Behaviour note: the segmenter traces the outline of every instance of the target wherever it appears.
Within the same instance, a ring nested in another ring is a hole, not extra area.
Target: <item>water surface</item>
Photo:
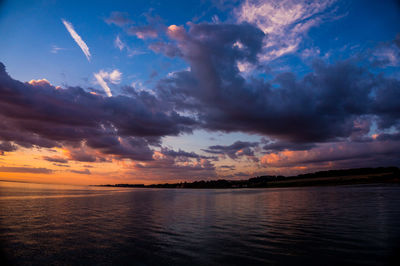
[[[0,238],[1,248],[9,263],[20,265],[41,265],[45,264],[66,265],[85,265],[89,264],[102,265],[118,264],[123,265],[219,265],[223,264],[238,265],[260,264],[283,265],[337,265],[341,263],[350,263],[354,265],[396,265],[397,253],[400,253],[400,186],[382,185],[294,188],[221,190],[118,188],[85,187],[46,185],[10,182],[0,182]]]

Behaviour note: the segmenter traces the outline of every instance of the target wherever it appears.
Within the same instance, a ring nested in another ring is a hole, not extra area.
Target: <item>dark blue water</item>
[[[260,264],[283,265],[337,265],[347,263],[355,265],[395,265],[400,252],[400,187],[382,185],[234,190],[134,189],[55,186],[0,182],[0,241],[3,254],[10,264],[25,265],[172,265],[241,265]]]

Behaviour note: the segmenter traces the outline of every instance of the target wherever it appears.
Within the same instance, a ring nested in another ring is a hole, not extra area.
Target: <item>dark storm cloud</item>
[[[24,83],[11,79],[5,71],[5,66],[0,64],[0,140],[14,143],[27,148],[34,146],[48,148],[69,145],[76,149],[84,146],[98,150],[103,153],[136,160],[151,160],[152,151],[149,146],[159,146],[161,142],[160,137],[168,135],[177,135],[183,132],[191,132],[192,128],[197,122],[191,118],[181,116],[169,106],[147,92],[139,92],[133,91],[129,96],[104,97],[91,94],[78,87],[63,89],[54,87],[46,80],[35,81],[28,83]],[[75,151],[70,154],[72,160],[92,162],[97,160],[95,155]]]
[[[94,148],[100,151],[104,154],[116,155],[120,158],[128,158],[134,160],[139,160],[143,161],[148,160],[152,160],[153,150],[149,147],[150,143],[144,138],[129,137],[119,140],[115,137],[105,136],[106,137],[94,138],[89,139],[87,143],[89,147]]]
[[[7,141],[3,142],[0,142],[0,155],[4,154],[4,152],[11,152],[17,150],[17,147],[11,143]]]
[[[175,157],[191,158],[200,159],[210,159],[216,161],[218,160],[218,157],[214,156],[206,156],[200,155],[196,153],[192,152],[187,152],[180,149],[177,151],[163,147],[160,152],[165,155]]]
[[[269,152],[276,152],[286,150],[298,151],[299,150],[309,150],[316,146],[312,143],[293,143],[286,141],[278,141],[280,140],[273,142],[266,142],[266,143],[263,147],[263,149]]]
[[[393,141],[400,141],[400,133],[389,134],[385,133],[384,134],[380,134],[377,138],[377,140],[384,141],[392,140]]]
[[[253,148],[257,147],[259,144],[256,142],[249,142],[237,141],[231,145],[226,146],[220,145],[216,145],[208,147],[208,149],[204,149],[203,151],[214,154],[219,154],[226,155],[230,158],[232,159],[236,159],[241,156],[254,156],[254,152]]]
[[[373,103],[373,108],[374,114],[378,115],[378,126],[382,129],[388,128],[392,126],[400,126],[399,121],[400,123],[400,81],[396,79],[390,78],[386,78],[380,77],[378,81],[378,86],[376,90],[376,95],[375,100]]]
[[[30,148],[34,146],[44,147],[49,148],[59,146],[59,144],[55,141],[49,140],[29,131],[22,130],[16,131],[9,121],[3,117],[0,112],[0,117],[3,118],[3,121],[0,121],[0,139],[7,141],[12,141],[25,148]]]
[[[317,60],[313,63],[313,71],[301,78],[290,72],[279,74],[269,82],[255,77],[245,79],[237,67],[237,62],[248,62],[257,65],[257,55],[260,51],[264,36],[258,29],[249,25],[203,24],[192,25],[188,33],[181,27],[170,28],[168,33],[171,39],[177,43],[176,47],[190,66],[190,70],[177,72],[173,75],[160,81],[158,85],[158,93],[164,100],[173,103],[176,109],[196,114],[204,128],[229,132],[238,131],[269,136],[291,143],[309,143],[335,141],[351,136],[357,129],[354,122],[362,116],[378,116],[382,129],[398,123],[400,102],[399,91],[399,80],[373,74],[353,60],[341,61],[330,65]],[[298,149],[307,148],[298,145]]]
[[[395,39],[394,42],[396,46],[400,49],[400,33],[398,34],[397,34]]]
[[[169,156],[175,157],[179,157],[196,158],[200,158],[200,155],[197,154],[193,152],[187,152],[180,149],[177,151],[170,149],[166,148],[162,148],[164,149],[161,149],[162,154]]]

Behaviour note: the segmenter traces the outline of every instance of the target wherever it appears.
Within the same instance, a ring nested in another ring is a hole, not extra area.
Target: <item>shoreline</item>
[[[145,188],[162,188],[203,189],[228,189],[251,188],[268,188],[291,187],[324,186],[357,185],[358,184],[400,184],[400,169],[396,167],[381,167],[377,168],[364,168],[340,170],[323,171],[319,172],[287,177],[281,176],[262,176],[251,178],[247,180],[227,180],[223,179],[215,180],[173,183],[153,184],[149,185],[139,184],[119,184],[93,185],[91,186],[110,187]]]

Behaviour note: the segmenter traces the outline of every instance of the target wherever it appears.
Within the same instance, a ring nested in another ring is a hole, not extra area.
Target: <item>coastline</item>
[[[367,184],[389,183],[394,184],[400,184],[400,169],[396,167],[380,167],[378,168],[363,168],[340,170],[332,170],[286,177],[282,176],[262,176],[251,178],[247,180],[227,180],[223,179],[215,180],[173,183],[153,184],[149,185],[139,184],[118,184],[94,185],[92,186],[111,187],[144,188],[181,188],[185,189],[189,188],[196,189],[223,189],[256,188],[300,187],[311,186],[333,186],[344,185]]]

